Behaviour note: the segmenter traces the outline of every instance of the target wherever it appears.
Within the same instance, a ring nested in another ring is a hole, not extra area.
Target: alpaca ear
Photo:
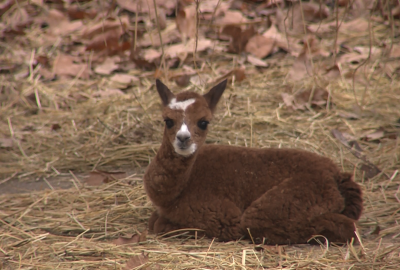
[[[211,111],[214,112],[217,104],[225,89],[227,84],[227,80],[225,79],[217,85],[212,88],[209,92],[202,96],[206,99],[206,100]]]
[[[156,83],[156,87],[159,95],[161,99],[164,106],[167,106],[170,102],[175,96],[174,95],[165,84],[164,84],[159,80],[157,78]]]

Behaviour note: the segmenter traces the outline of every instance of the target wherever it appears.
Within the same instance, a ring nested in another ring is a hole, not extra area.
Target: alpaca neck
[[[166,137],[164,135],[162,144],[156,156],[150,164],[144,176],[144,182],[146,190],[150,198],[155,205],[160,207],[170,205],[181,193],[186,186],[194,163],[197,155],[196,153],[189,157],[183,157],[178,155]]]

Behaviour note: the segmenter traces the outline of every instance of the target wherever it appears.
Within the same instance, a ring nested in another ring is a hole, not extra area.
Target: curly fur
[[[200,118],[210,120],[217,103],[225,88],[226,82],[220,83],[203,96],[190,92],[185,92],[175,96],[158,80],[157,87],[164,106],[163,117],[174,122],[176,129],[165,127],[162,144],[157,154],[148,167],[144,177],[145,190],[156,208],[149,221],[149,228],[157,234],[183,228],[196,228],[204,230],[207,237],[215,237],[223,241],[236,240],[251,233],[252,238],[265,238],[268,244],[284,244],[305,243],[314,235],[322,235],[331,241],[344,243],[354,237],[354,222],[360,217],[362,210],[362,196],[360,186],[352,180],[350,174],[341,172],[337,166],[329,159],[310,152],[294,149],[260,149],[219,145],[203,145],[207,132],[195,127]],[[197,151],[189,156],[178,155],[173,146],[177,129],[181,123],[186,123],[192,135],[188,143],[197,145]],[[173,110],[167,106],[174,97],[178,101],[183,101],[193,97],[196,101],[185,110]]]

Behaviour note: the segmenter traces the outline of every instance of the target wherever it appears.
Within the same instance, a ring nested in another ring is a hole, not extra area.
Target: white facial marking
[[[177,137],[180,136],[187,137],[191,137],[191,135],[186,124],[184,122],[177,133],[175,140],[173,144],[175,151],[178,154],[187,157],[191,155],[196,151],[197,147],[195,143],[190,144],[190,146],[186,148],[181,149],[182,144]]]
[[[174,109],[181,110],[185,111],[189,105],[193,104],[195,101],[195,99],[190,99],[182,101],[177,102],[175,97],[170,102],[168,106],[169,108]]]

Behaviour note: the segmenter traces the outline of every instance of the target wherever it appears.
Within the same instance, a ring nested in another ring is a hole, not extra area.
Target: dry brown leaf
[[[107,57],[105,61],[101,64],[97,65],[94,70],[97,74],[107,75],[111,74],[114,70],[118,69],[118,64],[116,64],[120,61],[120,57],[116,56],[112,56],[114,57]]]
[[[368,179],[370,179],[381,173],[381,170],[379,168],[372,164],[365,164],[365,163],[361,165],[360,170],[365,172],[365,177]]]
[[[166,28],[167,24],[167,20],[166,15],[164,9],[158,9],[157,16],[158,14],[157,20],[160,30],[164,30]]]
[[[135,76],[127,74],[118,74],[120,73],[113,75],[110,79],[110,87],[115,88],[121,89],[125,89],[130,86],[139,82],[141,80]]]
[[[248,42],[250,38],[257,34],[255,27],[251,26],[243,31],[240,26],[234,25],[227,25],[223,28],[222,33],[231,37],[231,43],[230,43],[228,48],[228,52],[232,53],[236,53],[239,54],[244,51]]]
[[[379,143],[381,140],[386,138],[389,139],[397,139],[398,135],[397,132],[390,132],[386,131],[383,127],[380,127],[380,128],[370,133],[368,133],[360,137],[361,140],[366,141],[375,142]]]
[[[161,43],[158,32],[153,32],[151,33],[145,33],[141,39],[139,40],[137,45],[141,47],[147,47],[152,46],[153,48],[156,47],[160,47]],[[162,41],[164,45],[174,43],[180,42],[181,40],[180,34],[176,28],[170,29],[168,28],[161,32]]]
[[[314,88],[314,94],[311,89],[307,90],[304,90],[299,92],[294,95],[286,94],[288,93],[283,93],[281,94],[284,102],[287,107],[296,110],[303,110],[307,109],[307,105],[309,101],[311,93],[312,94],[313,93],[313,96],[311,100],[311,106],[316,107],[316,106],[321,107],[326,104],[329,94],[325,89],[320,88],[316,88],[315,90]]]
[[[289,10],[285,10],[277,9],[277,13],[276,17],[278,25],[279,30],[284,33],[287,32],[293,34],[304,34],[305,28],[308,22],[317,22],[323,19],[328,17],[330,13],[329,8],[325,5],[317,3],[309,2],[302,2],[302,4],[294,4]]]
[[[141,255],[132,256],[131,259],[128,260],[126,265],[124,269],[125,270],[130,270],[138,267],[143,265],[148,262],[149,258],[148,257],[148,253],[146,256],[143,252]],[[143,267],[140,269],[148,269],[148,267],[143,268]]]
[[[105,183],[107,183],[120,179],[126,178],[127,174],[124,172],[110,172],[95,170],[97,171],[94,171],[90,172],[89,176],[86,180],[85,183],[91,186],[99,186]]]
[[[279,47],[280,48],[285,51],[290,53],[294,56],[297,57],[300,53],[302,49],[302,47],[299,43],[300,39],[296,39],[291,37],[287,37],[285,38],[283,34],[279,32],[275,25],[272,25],[267,31],[263,33],[263,36],[267,38],[275,40],[275,45],[273,51],[273,53],[277,51]]]
[[[174,45],[169,46],[165,48],[165,56],[171,58],[179,57],[180,54],[183,54],[194,53],[195,47],[197,50],[197,52],[201,52],[207,50],[207,49],[212,47],[212,41],[208,39],[204,38],[199,38],[197,42],[197,49],[196,46],[196,40],[194,39],[190,39],[186,44],[182,43]]]
[[[129,50],[131,46],[131,41],[122,39],[123,32],[121,28],[116,29],[111,31],[108,31],[98,35],[89,42],[86,47],[86,51],[102,52],[106,55],[111,56]]]
[[[7,0],[3,2],[0,5],[0,16],[4,14],[6,12],[15,4],[15,0]]]
[[[13,139],[11,138],[0,138],[0,148],[12,148],[13,146]]]
[[[124,91],[123,93],[120,89],[118,89],[109,88],[104,90],[98,91],[92,94],[92,97],[97,98],[108,98],[112,96],[117,96],[124,95]]]
[[[264,36],[260,35],[256,35],[252,37],[251,37],[247,43],[245,49],[248,52],[257,57],[261,59],[271,54],[274,48],[275,44],[275,43],[274,39],[268,38]]]
[[[126,16],[121,16],[117,19],[112,19],[102,20],[94,24],[90,24],[85,27],[81,32],[81,38],[85,39],[90,40],[96,36],[109,31],[119,31],[120,33],[125,31],[125,30],[129,24],[129,20]]]
[[[203,0],[200,5],[199,8],[201,15],[201,19],[204,20],[211,20],[214,18],[218,18],[222,13],[226,13],[228,10],[230,5],[229,3],[218,0],[209,0],[205,1]]]
[[[133,13],[146,14],[150,13],[151,18],[154,18],[155,14],[154,4],[153,0],[149,1],[150,0],[116,0],[116,1],[120,7],[124,9]],[[159,11],[162,7],[166,12],[166,14],[171,15],[175,10],[177,1],[175,0],[155,0],[156,4],[158,8],[157,11]]]
[[[45,21],[49,26],[49,30],[52,34],[57,36],[62,35],[67,35],[73,32],[78,30],[83,27],[83,23],[79,20],[71,22],[65,14],[60,11],[55,9],[52,9],[48,11],[48,13],[43,17],[43,21]]]
[[[236,68],[228,72],[224,75],[217,79],[216,82],[219,82],[225,79],[228,79],[228,83],[232,82],[233,78],[236,82],[240,82],[246,79],[245,68],[243,67],[241,68]],[[215,82],[214,84],[216,84]]]
[[[154,70],[157,66],[155,63],[147,61],[143,56],[143,52],[138,46],[135,51],[134,46],[131,46],[130,54],[129,58],[134,62],[136,66],[142,69],[149,70]]]
[[[305,77],[309,77],[313,76],[313,72],[312,65],[307,53],[303,51],[296,59],[293,64],[287,76],[288,79],[294,81],[298,81],[304,79]]]
[[[256,57],[251,55],[248,55],[247,57],[247,61],[255,66],[260,67],[267,67],[269,66],[268,63],[267,63],[259,58]]]
[[[389,56],[391,58],[400,58],[400,45],[394,44],[393,43]]]
[[[335,31],[336,27],[336,21],[332,21],[334,22],[322,23],[316,23],[308,25],[307,28],[310,32],[314,33],[318,33],[320,35],[328,33]]]
[[[190,74],[185,74],[177,76],[174,79],[175,83],[180,87],[184,87],[188,86],[190,82],[191,76]]]
[[[323,74],[323,78],[327,79],[329,81],[336,80],[341,78],[341,70],[340,65],[337,64],[333,66],[326,69],[326,72],[327,73]]]
[[[93,10],[85,10],[80,8],[76,6],[70,6],[67,11],[67,13],[70,19],[73,20],[93,19],[97,16],[97,11]]]
[[[234,10],[228,10],[224,12],[224,16],[223,17],[216,20],[214,24],[218,26],[235,25],[239,25],[239,24],[247,22],[248,20],[244,17],[242,12]]]
[[[85,63],[75,63],[75,61],[80,61],[75,57],[63,54],[59,54],[55,59],[53,63],[53,73],[59,76],[69,76],[76,77],[84,79],[88,79],[90,74],[89,66]]]
[[[340,32],[342,32],[350,34],[355,33],[359,34],[365,32],[367,32],[369,28],[369,24],[367,20],[366,19],[361,17],[361,18],[356,19],[348,22],[342,23],[339,29]]]
[[[191,5],[180,9],[176,17],[176,23],[177,27],[183,38],[183,40],[186,40],[186,38],[192,38],[196,36],[197,17],[196,14],[196,7],[195,5]]]
[[[15,9],[12,13],[9,19],[7,20],[8,28],[17,32],[20,31],[22,31],[22,29],[31,24],[32,20],[25,8],[20,7],[20,8]]]
[[[119,238],[112,241],[114,245],[121,245],[134,244],[146,241],[148,232],[147,229],[139,234],[134,234],[133,236],[129,237],[119,237]]]

